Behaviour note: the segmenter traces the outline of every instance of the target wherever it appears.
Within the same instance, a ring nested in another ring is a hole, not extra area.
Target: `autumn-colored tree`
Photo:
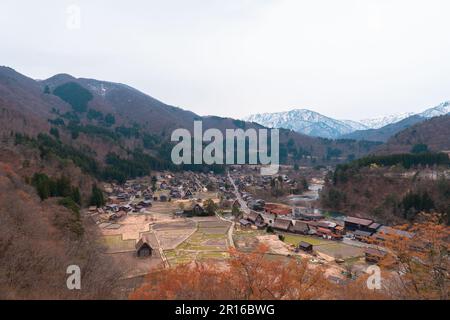
[[[386,291],[394,298],[399,299],[440,299],[447,300],[449,297],[449,288],[450,284],[449,271],[449,248],[450,230],[446,225],[440,224],[438,215],[427,215],[427,222],[417,223],[406,229],[413,236],[406,236],[399,234],[386,234],[383,243],[390,253],[381,263],[387,271],[391,271],[390,276],[386,281],[387,285]]]
[[[281,261],[268,258],[268,248],[261,245],[252,253],[241,252],[235,249],[230,249],[230,258],[226,264],[201,263],[197,262],[159,271],[151,274],[143,286],[129,296],[133,299],[231,299],[254,300],[274,299],[285,300],[324,299],[344,299],[348,300],[375,299],[448,299],[449,278],[448,274],[449,266],[448,248],[449,230],[447,226],[431,221],[410,226],[407,231],[414,235],[410,237],[400,234],[385,234],[382,244],[388,254],[379,264],[381,268],[381,289],[369,289],[367,282],[369,274],[362,274],[355,280],[343,279],[344,283],[334,284],[325,278],[323,267],[308,265],[308,259],[287,258]]]
[[[268,248],[264,246],[259,246],[255,252],[249,254],[233,249],[230,252],[231,256],[230,263],[230,271],[227,279],[229,280],[233,299],[243,299],[256,300],[265,299],[288,300],[293,299],[297,300],[314,299],[318,299],[330,297],[329,292],[329,283],[323,275],[324,271],[321,267],[310,268],[306,259],[288,259],[285,263],[275,260],[267,259],[267,255]]]
[[[217,268],[213,268],[212,264],[194,263],[189,265],[180,265],[176,267],[157,271],[148,275],[144,284],[129,296],[132,299],[161,300],[198,300],[207,299],[211,300],[218,299],[226,299],[226,294],[223,288],[227,287],[221,283],[223,278]]]
[[[367,285],[367,280],[370,274],[362,274],[355,280],[348,280],[343,284],[338,284],[334,285],[333,293],[335,298],[341,300],[385,300],[393,298],[388,295],[385,290],[369,289]],[[382,273],[382,278],[383,280],[384,273]]]
[[[330,298],[329,283],[323,276],[323,270],[317,267],[313,269],[307,266],[307,261],[303,260],[299,261],[292,259],[283,263],[267,258],[267,247],[261,246],[252,253],[243,253],[234,249],[230,250],[230,261],[224,268],[219,268],[210,263],[193,263],[159,271],[149,275],[144,285],[133,293],[129,298],[136,299],[245,299],[249,300],[270,299],[313,299]]]

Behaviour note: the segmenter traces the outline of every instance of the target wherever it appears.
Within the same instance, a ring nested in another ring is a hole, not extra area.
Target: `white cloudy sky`
[[[240,117],[253,113],[283,111],[295,108],[308,108],[336,118],[358,119],[399,112],[419,111],[450,99],[450,0],[195,0],[123,1],[103,0],[39,0],[0,0],[0,64],[9,66],[33,78],[46,78],[57,73],[69,73],[78,77],[87,77],[126,83],[167,103],[183,107],[202,115],[211,114]],[[81,29],[67,29],[67,6],[77,4],[81,10]]]

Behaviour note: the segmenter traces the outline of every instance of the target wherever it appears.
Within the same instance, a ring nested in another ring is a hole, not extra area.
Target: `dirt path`
[[[160,254],[161,259],[163,263],[164,268],[169,268],[170,266],[170,265],[160,243],[159,239],[156,232],[154,232],[153,227],[152,225],[150,228],[153,233],[154,233],[155,237],[156,240],[158,245],[158,249]]]
[[[229,245],[234,248],[235,248],[234,240],[233,239],[233,235],[235,223],[234,221],[231,221],[224,218],[217,214],[215,215],[221,220],[227,222],[231,222],[231,226],[229,227],[228,232],[227,231],[228,237]]]

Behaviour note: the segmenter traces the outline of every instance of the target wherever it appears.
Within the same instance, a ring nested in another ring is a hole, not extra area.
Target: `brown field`
[[[345,260],[364,256],[364,248],[349,245],[339,242],[333,242],[335,243],[314,246],[314,250],[334,258],[341,258]]]
[[[162,261],[158,253],[154,252],[153,257],[141,258],[136,258],[134,251],[132,252],[113,253],[109,256],[113,257],[117,262],[117,265],[120,266],[120,271],[124,274],[124,278],[130,278],[147,274],[151,271],[163,267]]]
[[[196,231],[196,226],[195,222],[188,220],[184,220],[182,221],[178,221],[162,223],[158,223],[152,226],[152,228],[159,240],[161,247],[165,250],[175,249],[179,245],[183,242],[191,235]]]
[[[233,235],[233,239],[236,246],[239,250],[251,252],[251,251],[255,250],[259,243],[259,242],[256,236],[261,235],[266,233],[264,231],[248,229],[241,229],[243,230],[236,229]]]

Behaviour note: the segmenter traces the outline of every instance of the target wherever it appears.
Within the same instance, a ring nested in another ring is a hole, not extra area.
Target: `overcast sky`
[[[187,0],[142,1],[84,0],[75,1],[55,0],[0,0],[0,64],[9,66],[33,78],[47,78],[58,73],[69,73],[77,77],[86,77],[125,83],[169,104],[176,105],[203,115],[212,114],[238,118],[252,113],[284,111],[296,108],[306,108],[337,118],[354,120],[400,112],[419,111],[450,99],[450,0]],[[81,9],[80,29],[77,25],[72,3]]]

